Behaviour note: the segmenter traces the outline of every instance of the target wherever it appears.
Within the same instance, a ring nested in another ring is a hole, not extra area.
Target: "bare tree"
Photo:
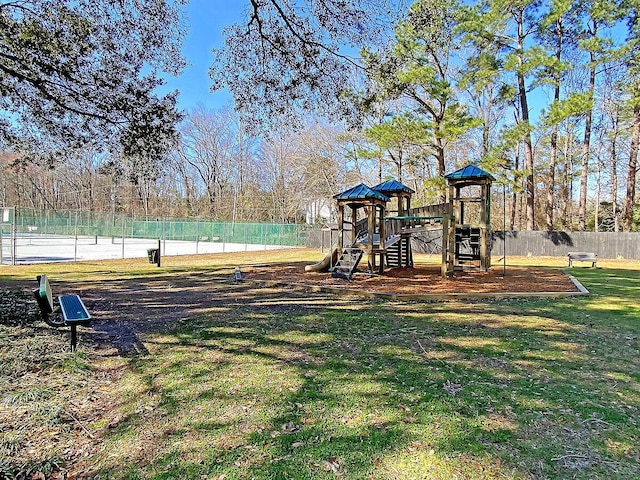
[[[212,218],[216,217],[218,211],[225,200],[222,195],[226,186],[233,179],[234,165],[238,148],[238,139],[237,132],[232,128],[228,111],[212,111],[200,106],[188,114],[182,128],[182,136],[181,143],[176,152],[179,159],[197,175],[199,181],[205,190],[208,201],[208,215]],[[182,171],[186,175],[187,170],[182,166]],[[191,182],[190,189],[195,185]]]

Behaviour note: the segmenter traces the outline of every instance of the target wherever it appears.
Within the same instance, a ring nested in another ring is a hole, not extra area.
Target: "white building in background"
[[[308,201],[303,207],[306,223],[312,225],[318,223],[324,224],[335,221],[336,215],[335,205],[333,199],[320,198]]]

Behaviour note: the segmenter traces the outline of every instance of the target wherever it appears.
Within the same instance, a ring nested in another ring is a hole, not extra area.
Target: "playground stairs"
[[[413,267],[413,261],[411,247],[411,240],[409,236],[401,238],[397,241],[386,247],[386,262],[388,267],[394,268]]]
[[[354,247],[350,247],[348,248],[344,248],[333,269],[331,275],[333,277],[350,280],[364,253],[362,249]]]

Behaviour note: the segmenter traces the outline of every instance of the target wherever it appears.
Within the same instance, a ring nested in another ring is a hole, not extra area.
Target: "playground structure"
[[[334,196],[338,209],[338,233],[336,245],[322,261],[306,267],[305,271],[331,271],[331,276],[350,279],[364,256],[367,255],[368,271],[382,273],[385,267],[398,268],[413,268],[412,239],[419,238],[422,233],[440,232],[439,249],[442,255],[442,277],[448,277],[461,270],[488,271],[491,265],[490,195],[493,176],[475,165],[468,165],[445,176],[447,183],[447,199],[446,203],[411,208],[411,197],[415,191],[396,180],[389,180],[373,187],[361,184]]]

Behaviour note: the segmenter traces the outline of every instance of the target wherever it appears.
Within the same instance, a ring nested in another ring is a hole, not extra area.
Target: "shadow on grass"
[[[134,382],[125,405],[130,413],[108,437],[115,460],[101,459],[103,477],[188,478],[223,475],[227,478],[387,478],[447,477],[482,478],[492,474],[518,478],[638,478],[638,397],[637,332],[628,321],[636,308],[629,297],[639,276],[622,272],[577,272],[598,297],[568,300],[530,300],[465,303],[394,303],[261,288],[249,283],[232,284],[226,276],[168,277],[136,283],[136,296],[131,296],[131,284],[115,281],[102,285],[112,300],[129,301],[119,320],[136,328],[150,354],[132,360]],[[619,292],[623,308],[601,297]]]

